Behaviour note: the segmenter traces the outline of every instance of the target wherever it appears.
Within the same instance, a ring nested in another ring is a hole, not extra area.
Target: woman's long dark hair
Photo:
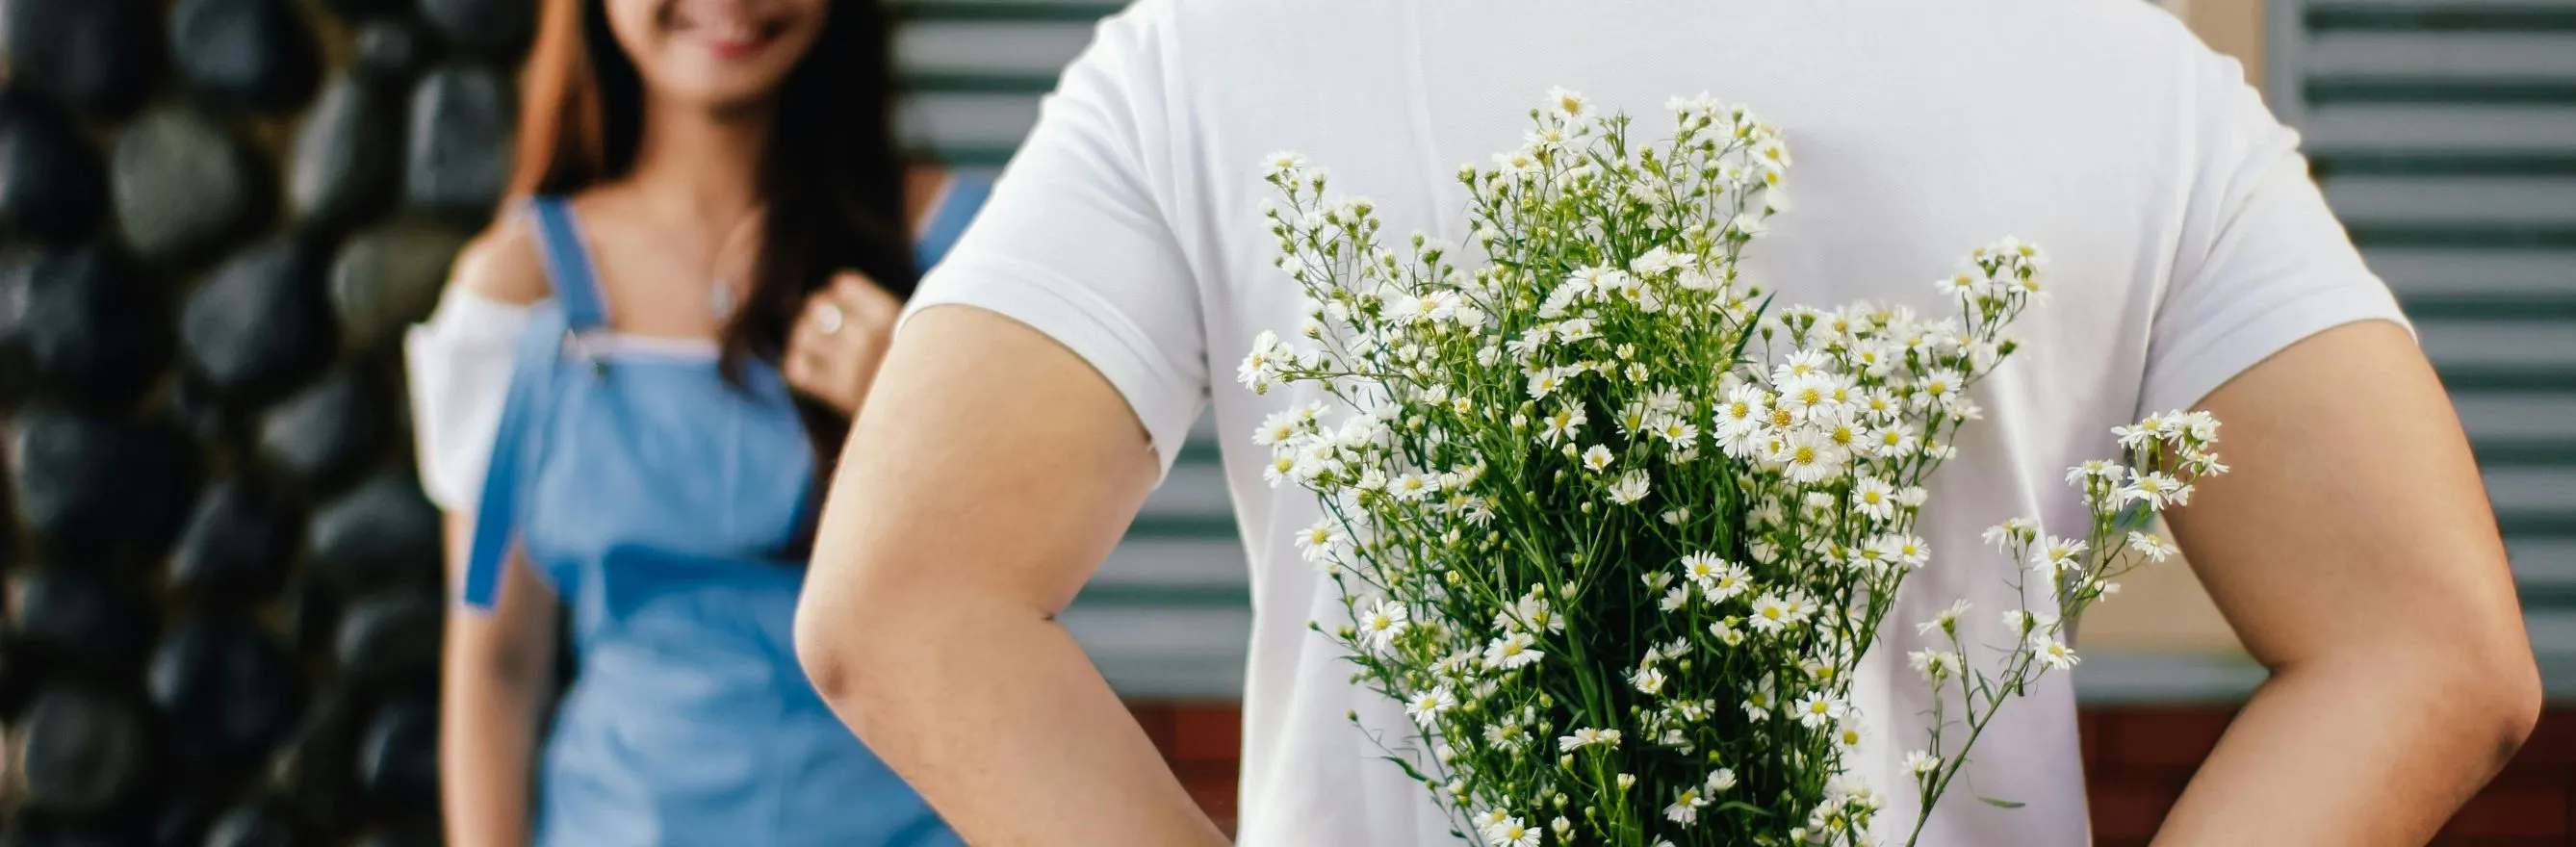
[[[832,0],[823,31],[782,83],[756,190],[766,206],[750,295],[730,320],[722,336],[725,375],[737,379],[745,357],[778,363],[790,328],[806,297],[844,269],[863,273],[898,298],[908,298],[917,280],[905,221],[904,162],[893,140],[889,21],[878,0]],[[602,0],[544,0],[536,43],[525,71],[520,132],[509,203],[538,194],[567,195],[630,172],[640,143],[644,98],[638,70],[613,37]],[[827,407],[799,397],[798,405],[817,458],[817,495],[836,463],[849,421]]]

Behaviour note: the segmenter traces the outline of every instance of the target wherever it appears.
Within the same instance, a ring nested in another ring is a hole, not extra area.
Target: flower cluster
[[[1744,108],[1703,97],[1674,99],[1669,137],[1638,143],[1628,120],[1562,90],[1551,92],[1520,147],[1457,172],[1471,200],[1464,248],[1418,234],[1392,249],[1369,199],[1328,195],[1329,175],[1292,153],[1270,157],[1264,175],[1284,201],[1264,205],[1280,268],[1306,292],[1306,319],[1289,340],[1264,332],[1237,372],[1247,388],[1299,392],[1253,435],[1272,452],[1268,481],[1314,491],[1325,518],[1296,534],[1296,548],[1338,586],[1346,619],[1316,623],[1353,657],[1356,681],[1404,704],[1413,744],[1387,753],[1458,815],[1459,834],[1491,845],[1863,844],[1886,798],[1843,765],[1864,734],[1851,683],[1907,576],[1931,560],[1914,526],[1957,429],[1982,415],[1969,390],[2017,349],[2006,328],[2044,294],[2046,260],[2036,247],[2009,238],[1981,247],[1924,290],[1943,315],[1892,304],[1778,307],[1739,262],[1785,204],[1790,152],[1778,128]],[[2013,534],[2015,556],[2045,556],[2065,602],[2018,630],[2050,637],[2117,575],[2109,556],[2167,549],[2131,524],[2136,513],[2188,499],[2190,478],[2221,469],[2204,451],[2215,424],[2173,415],[2124,431],[2136,470],[2100,465],[2081,477],[2101,530],[2077,543]],[[2031,638],[1968,711],[1988,719],[2022,673],[2073,663],[2074,654]],[[1974,740],[1947,751],[1937,742],[1913,764],[1929,809]],[[1916,654],[1936,683],[1970,680],[1952,625],[1950,649]]]

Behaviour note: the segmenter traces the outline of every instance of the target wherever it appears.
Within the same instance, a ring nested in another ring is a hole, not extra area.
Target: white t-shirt
[[[2286,345],[2340,323],[2402,316],[2326,208],[2289,131],[2274,120],[2231,60],[2213,54],[2165,13],[2135,0],[1887,0],[1567,3],[1536,0],[1145,0],[1102,25],[1091,48],[1069,69],[977,222],[911,303],[982,306],[1035,327],[1087,360],[1123,393],[1168,465],[1203,403],[1212,403],[1250,564],[1255,613],[1245,695],[1239,838],[1249,847],[1441,844],[1449,841],[1444,817],[1344,716],[1401,734],[1408,725],[1398,707],[1352,685],[1336,647],[1305,626],[1335,613],[1332,586],[1294,554],[1287,533],[1318,518],[1310,493],[1265,485],[1250,434],[1267,413],[1314,398],[1294,390],[1255,396],[1230,378],[1257,333],[1299,325],[1299,288],[1271,265],[1275,245],[1258,216],[1261,156],[1289,148],[1332,170],[1336,190],[1371,197],[1395,234],[1415,228],[1464,243],[1464,194],[1454,169],[1518,144],[1530,110],[1550,86],[1568,86],[1604,107],[1658,120],[1667,96],[1704,93],[1749,106],[1783,126],[1797,159],[1787,186],[1796,203],[1751,250],[1744,267],[1788,302],[1830,306],[1865,298],[1947,312],[1931,285],[1973,247],[2008,233],[2041,244],[2053,259],[2054,292],[2016,327],[2027,346],[1979,389],[1987,417],[1955,442],[1962,454],[1936,476],[1922,528],[1937,554],[1913,579],[1855,686],[1869,732],[1860,767],[1896,800],[1880,830],[1900,836],[1915,814],[1896,762],[1922,740],[1923,683],[1901,664],[1918,620],[1963,595],[1978,605],[1973,625],[1998,632],[1992,612],[2015,606],[2005,563],[1977,543],[1981,528],[2023,513],[2063,526],[2079,512],[2063,470],[2113,449],[2107,430],[2146,411],[2183,407]],[[2028,804],[1998,809],[1956,789],[1937,811],[1926,844],[2087,844],[2087,811],[2069,675],[2056,672],[2008,711],[1973,754],[1973,793]]]

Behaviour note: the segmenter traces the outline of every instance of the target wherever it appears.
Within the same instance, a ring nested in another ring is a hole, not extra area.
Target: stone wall
[[[432,307],[454,251],[488,216],[506,180],[515,109],[513,76],[534,18],[527,0],[0,0],[0,424],[7,484],[0,535],[9,614],[0,646],[0,721],[6,724],[1,844],[409,845],[435,843],[435,689],[441,615],[438,521],[411,472],[399,346],[402,329]]]

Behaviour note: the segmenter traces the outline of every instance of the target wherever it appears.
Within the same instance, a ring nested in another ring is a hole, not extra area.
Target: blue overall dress
[[[481,500],[461,600],[478,609],[493,605],[512,541],[567,608],[578,672],[559,705],[542,757],[535,844],[544,845],[781,845],[944,846],[962,843],[911,789],[853,736],[812,689],[793,652],[790,625],[804,567],[771,559],[792,542],[814,492],[812,452],[781,375],[763,362],[745,362],[739,385],[726,383],[713,356],[594,350],[609,321],[571,206],[559,198],[537,198],[529,207],[540,233],[554,297],[534,306],[514,370]],[[922,244],[925,258],[942,252],[983,195],[983,185],[958,184]]]

